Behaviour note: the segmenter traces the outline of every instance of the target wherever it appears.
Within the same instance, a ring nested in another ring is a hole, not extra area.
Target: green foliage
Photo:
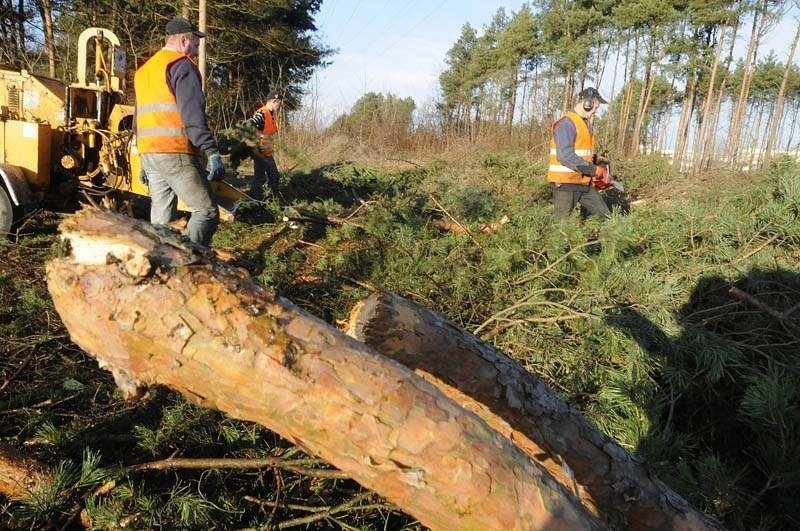
[[[390,93],[386,94],[370,92],[362,96],[354,103],[350,112],[339,117],[331,126],[333,130],[343,132],[356,139],[360,142],[371,141],[374,145],[389,146],[398,145],[398,140],[411,132],[413,112],[416,106],[412,98],[401,98]]]
[[[208,419],[219,415],[211,410],[194,406],[180,399],[172,406],[164,409],[160,424],[153,428],[139,425],[134,427],[134,434],[140,447],[155,456],[160,454],[166,447],[174,445],[180,441],[197,445],[205,445],[213,441],[214,435],[207,425]]]
[[[355,225],[328,227],[316,242],[314,270],[323,277],[314,287],[316,297],[296,283],[285,285],[294,300],[332,321],[344,319],[354,299],[366,293],[350,286],[368,284],[401,294],[447,315],[454,321],[488,339],[544,378],[625,446],[649,459],[660,476],[703,509],[725,520],[733,529],[762,524],[776,529],[798,515],[788,502],[796,493],[800,397],[790,378],[797,366],[790,353],[798,338],[794,330],[769,322],[770,317],[733,300],[727,291],[733,283],[778,309],[787,309],[800,300],[800,271],[797,267],[797,164],[777,158],[770,170],[733,190],[722,180],[713,189],[687,195],[686,205],[637,208],[627,216],[615,215],[603,224],[573,219],[555,225],[541,171],[515,155],[485,153],[474,167],[453,171],[447,166],[432,165],[413,177],[352,165],[328,175],[370,201]],[[644,196],[678,178],[667,160],[652,156],[620,161],[615,169],[635,195]],[[472,236],[434,230],[428,220],[453,217],[470,230]],[[504,214],[513,220],[493,234],[482,234],[479,226]],[[314,207],[336,216],[336,204],[319,202]],[[348,279],[337,291],[331,284]]]
[[[232,3],[211,0],[207,3],[208,31],[207,101],[211,122],[225,129],[247,117],[264,102],[264,97],[272,90],[282,90],[289,107],[295,106],[305,84],[316,69],[324,65],[332,50],[315,38],[316,26],[315,17],[321,7],[321,0],[262,0]],[[80,33],[90,27],[105,27],[114,31],[127,50],[129,67],[135,68],[164,44],[164,26],[170,18],[181,14],[181,3],[158,0],[139,1],[83,0],[62,0],[54,4],[52,16],[55,28],[57,77],[69,83],[74,81],[77,52],[74,47]],[[4,43],[0,62],[25,64],[30,71],[47,74],[47,58],[43,43],[41,9],[24,9],[29,34],[26,42],[8,48]],[[9,23],[7,15],[3,13],[4,24]],[[27,44],[26,54],[19,49]]]
[[[96,487],[109,477],[110,471],[100,467],[100,455],[90,450],[85,450],[80,464],[76,464],[69,460],[65,460],[58,463],[51,472],[50,480],[37,485],[21,500],[21,509],[23,514],[35,519],[43,519],[56,515],[67,502],[79,492],[88,488]]]
[[[331,323],[345,320],[353,303],[376,287],[393,291],[440,312],[505,351],[552,386],[624,446],[646,460],[659,478],[733,529],[785,529],[800,517],[796,504],[800,482],[800,390],[797,384],[798,315],[780,319],[733,298],[729,292],[734,285],[780,313],[790,311],[800,300],[800,193],[797,163],[777,157],[766,170],[744,182],[723,178],[691,187],[682,202],[652,201],[649,193],[679,182],[668,161],[652,156],[617,162],[615,172],[635,195],[649,200],[626,215],[618,212],[602,223],[577,217],[554,223],[543,168],[512,152],[486,152],[461,165],[437,161],[405,171],[386,171],[361,163],[336,164],[289,176],[285,205],[274,204],[255,225],[240,222],[222,225],[214,243],[247,257],[256,280]],[[302,456],[301,452],[264,428],[197,407],[161,390],[133,407],[120,402],[105,374],[76,362],[68,343],[38,357],[35,366],[58,365],[58,377],[31,375],[10,383],[3,437],[28,441],[32,451],[52,463],[66,456],[76,460],[85,447],[102,452],[105,462],[85,458],[86,468],[56,464],[55,481],[29,500],[23,515],[28,528],[83,504],[94,529],[115,525],[146,528],[264,527],[305,514],[290,507],[316,500],[333,507],[359,492],[353,483],[315,480],[273,471],[175,471],[126,474],[107,493],[95,494],[94,487],[110,476],[94,471],[168,457],[248,456]],[[18,337],[35,331],[12,317],[15,306],[43,325],[47,304],[20,305],[28,289],[47,302],[40,280],[26,284],[12,266],[0,272],[0,327]],[[346,514],[343,525],[367,529],[416,525],[396,511]],[[70,401],[56,411],[29,408],[52,397],[55,390]],[[440,230],[431,221],[454,219],[469,230],[469,235]],[[34,248],[10,248],[5,258],[15,264],[24,262],[22,252],[46,253]],[[480,228],[504,215],[511,221],[487,234]],[[244,501],[244,495],[266,500],[278,508]]]

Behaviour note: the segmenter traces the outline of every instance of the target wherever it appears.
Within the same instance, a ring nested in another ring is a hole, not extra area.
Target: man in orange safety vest
[[[250,191],[248,193],[252,198],[260,201],[263,197],[263,187],[266,182],[273,198],[277,199],[279,186],[280,174],[274,159],[274,144],[278,129],[276,123],[277,114],[280,110],[282,103],[281,95],[276,91],[272,91],[267,95],[265,104],[256,111],[252,117],[248,119],[248,123],[254,127],[258,133],[258,143],[254,157],[254,176]]]
[[[581,204],[589,213],[602,219],[608,216],[609,208],[593,183],[601,188],[610,181],[607,165],[597,158],[594,151],[595,139],[591,119],[597,112],[601,104],[607,103],[595,88],[589,87],[580,92],[571,110],[553,124],[548,166],[547,179],[553,191],[553,201],[556,219],[569,216],[577,204]]]
[[[186,230],[189,240],[207,247],[219,223],[219,211],[207,181],[223,179],[225,171],[216,140],[208,125],[205,112],[206,102],[202,87],[201,75],[194,61],[197,55],[200,39],[206,35],[198,30],[187,19],[178,17],[166,23],[166,44],[136,71],[134,81],[136,97],[135,114],[135,127],[137,148],[141,158],[142,170],[139,178],[148,186],[151,199],[151,224],[167,225],[175,215],[177,198],[182,199],[191,214]],[[204,153],[207,165],[204,169],[201,157]]]

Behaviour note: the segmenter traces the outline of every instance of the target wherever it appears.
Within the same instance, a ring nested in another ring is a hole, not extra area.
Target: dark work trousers
[[[259,201],[263,199],[263,187],[266,182],[272,196],[277,199],[279,186],[280,174],[273,156],[266,157],[254,156],[254,175],[251,188],[248,194],[254,199]]]
[[[556,219],[564,218],[570,215],[577,204],[581,205],[588,211],[589,215],[594,215],[601,219],[606,218],[610,213],[609,209],[600,193],[591,185],[549,183],[553,193],[553,201]]]

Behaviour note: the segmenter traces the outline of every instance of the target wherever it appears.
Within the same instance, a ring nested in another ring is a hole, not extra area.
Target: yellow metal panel
[[[24,175],[34,191],[43,189],[48,187],[50,182],[50,152],[51,130],[49,124],[11,120],[7,120],[5,124],[5,140],[3,148],[3,154],[4,162],[22,168]]]
[[[6,126],[5,128],[6,121],[0,121],[0,163],[5,163],[5,132]]]

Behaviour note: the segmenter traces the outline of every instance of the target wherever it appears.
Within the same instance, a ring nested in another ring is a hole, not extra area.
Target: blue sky
[[[506,2],[450,0],[324,0],[320,13],[316,17],[319,29],[318,36],[322,42],[339,51],[331,58],[333,65],[319,71],[310,83],[307,104],[315,100],[322,115],[332,115],[348,110],[359,97],[367,92],[390,92],[401,97],[411,96],[420,107],[434,100],[438,86],[438,77],[445,67],[445,54],[459,36],[463,25],[468,22],[479,30],[489,23],[494,13],[502,6],[509,12],[519,9],[525,1],[519,0]]]
[[[480,32],[499,8],[504,7],[509,13],[520,9],[525,0],[504,1],[426,0],[324,0],[320,11],[317,15],[318,37],[324,44],[338,50],[330,59],[333,63],[316,74],[309,84],[305,107],[315,107],[320,120],[329,121],[350,108],[359,97],[368,92],[390,92],[401,97],[411,96],[420,109],[434,101],[437,96],[439,75],[445,68],[445,56],[458,37],[464,24],[469,23]],[[794,20],[788,16],[766,36],[759,55],[764,57],[773,48],[781,61],[785,61],[794,32]],[[749,33],[748,25],[747,35],[738,37],[738,47],[744,50]]]

